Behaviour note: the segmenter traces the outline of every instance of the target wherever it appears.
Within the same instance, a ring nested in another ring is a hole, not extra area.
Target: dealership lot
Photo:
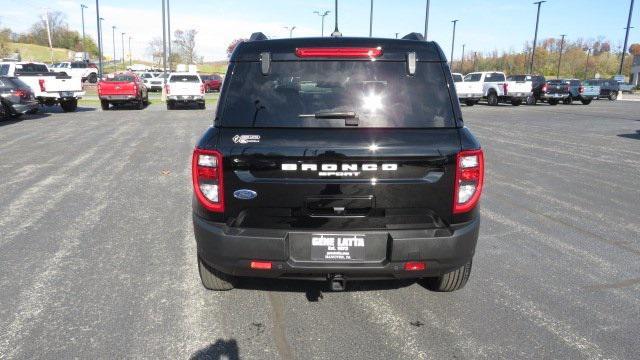
[[[483,224],[471,278],[464,291],[436,294],[408,282],[349,283],[350,291],[339,293],[326,292],[326,285],[307,282],[253,280],[230,292],[207,292],[199,282],[191,220],[190,155],[196,140],[212,120],[213,103],[205,110],[166,111],[164,105],[153,105],[142,111],[129,110],[101,111],[87,106],[72,114],[47,113],[0,125],[0,358],[134,357],[203,358],[409,358],[632,358],[640,352],[638,318],[640,306],[640,102],[600,100],[590,105],[463,107],[464,119],[485,148],[487,181],[482,206]]]

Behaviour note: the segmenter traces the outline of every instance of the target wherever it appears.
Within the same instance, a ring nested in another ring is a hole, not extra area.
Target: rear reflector
[[[426,263],[424,262],[406,262],[404,265],[404,270],[407,271],[422,271],[426,269]]]
[[[192,166],[192,176],[194,191],[199,203],[205,208],[213,212],[224,212],[224,186],[223,181],[222,154],[215,150],[207,150],[196,148],[193,153]]]
[[[271,270],[272,268],[272,262],[268,261],[251,261],[250,265],[251,269],[264,270]]]
[[[303,58],[310,57],[340,58],[375,58],[383,54],[381,47],[370,48],[358,47],[334,47],[332,48],[326,47],[320,48],[296,48],[296,55]]]
[[[482,149],[477,150],[469,150],[458,153],[456,159],[456,168],[454,194],[453,214],[456,214],[468,212],[474,208],[478,202],[482,191],[484,175],[484,159]]]

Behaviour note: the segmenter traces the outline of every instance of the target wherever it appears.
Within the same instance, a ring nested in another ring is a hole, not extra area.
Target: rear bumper
[[[99,100],[118,101],[132,101],[137,100],[137,95],[136,95],[130,94],[132,95],[101,95]]]
[[[562,99],[566,98],[571,94],[567,93],[551,93],[547,94],[542,94],[542,98],[545,99]]]
[[[38,102],[34,100],[34,101],[20,103],[18,104],[11,104],[12,109],[15,113],[24,114],[39,107],[39,103]]]
[[[501,96],[499,97],[509,101],[512,100],[523,100],[530,96],[531,96],[532,92],[510,92],[505,95],[506,96]]]
[[[368,254],[364,261],[352,262],[313,261],[307,256],[302,254],[309,253],[311,248],[310,233],[327,233],[327,231],[308,232],[265,229],[247,229],[231,228],[222,223],[213,223],[194,215],[193,219],[195,236],[199,255],[204,262],[221,272],[237,276],[280,278],[297,278],[317,280],[326,280],[329,275],[340,274],[347,278],[358,279],[386,279],[415,278],[437,276],[460,267],[473,258],[478,237],[480,222],[479,218],[450,230],[404,230],[341,232],[346,234],[353,233],[362,234],[384,240],[375,244],[377,254],[370,258]],[[406,261],[424,261],[427,268],[423,271],[405,271],[403,267]],[[272,270],[257,270],[249,268],[251,260],[272,261]]]
[[[202,95],[170,95],[168,96],[167,97],[167,101],[176,102],[174,103],[185,102],[204,102],[204,96]]]

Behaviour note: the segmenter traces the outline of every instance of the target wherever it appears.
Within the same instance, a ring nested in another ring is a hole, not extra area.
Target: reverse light
[[[224,212],[224,191],[222,161],[222,154],[215,150],[207,150],[196,148],[193,153],[192,164],[192,177],[194,190],[196,197],[201,205],[208,210],[215,212]]]
[[[464,213],[473,209],[479,201],[482,191],[484,176],[484,159],[483,152],[480,148],[479,150],[469,150],[458,153],[456,159],[456,167],[453,212],[455,214]]]
[[[309,57],[341,58],[375,58],[382,55],[382,47],[376,47],[371,48],[367,47],[321,47],[319,48],[296,48],[295,52],[296,56],[304,58]]]
[[[407,271],[424,271],[426,268],[426,263],[424,262],[420,262],[413,261],[409,262],[404,263],[404,270]]]
[[[250,267],[251,269],[264,270],[271,270],[272,268],[272,262],[270,261],[251,261],[250,263]]]

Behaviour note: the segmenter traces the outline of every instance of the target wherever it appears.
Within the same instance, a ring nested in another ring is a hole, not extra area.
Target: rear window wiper
[[[321,111],[314,114],[300,114],[299,117],[312,117],[318,119],[345,119],[345,126],[358,126],[359,123],[358,118],[356,113],[352,111]]]

